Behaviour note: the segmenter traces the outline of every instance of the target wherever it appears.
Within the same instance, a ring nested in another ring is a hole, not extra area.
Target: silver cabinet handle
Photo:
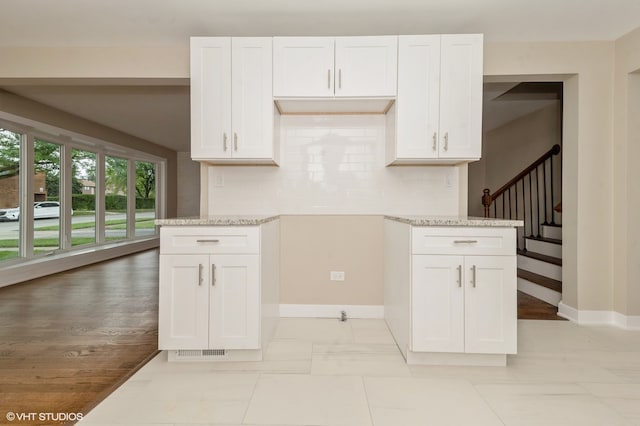
[[[444,150],[447,151],[448,149],[448,132],[446,132],[444,136]]]
[[[454,244],[471,244],[478,243],[478,241],[476,240],[454,240]]]
[[[202,276],[203,266],[202,264],[199,264],[199,270],[198,274],[199,286],[202,286],[203,278]]]
[[[338,85],[340,90],[341,88],[341,69],[339,69],[339,83]]]
[[[476,286],[476,269],[477,271],[476,265],[473,265],[472,268],[472,284],[475,289]]]
[[[462,287],[462,265],[459,265],[457,268],[458,273],[458,277],[457,284],[458,282],[458,287]]]
[[[195,241],[198,243],[218,243],[219,241],[219,239],[199,239]]]
[[[227,132],[223,133],[223,149],[226,153],[227,150]]]
[[[331,71],[329,68],[327,71],[327,77],[328,89],[331,89]]]
[[[238,133],[234,132],[234,151],[237,151],[238,147],[237,142],[238,136],[237,138],[237,134]]]
[[[433,135],[433,139],[432,150],[435,151],[436,151],[437,147],[437,132],[434,132]]]
[[[216,265],[214,264],[212,264],[212,286],[215,286],[216,284]]]

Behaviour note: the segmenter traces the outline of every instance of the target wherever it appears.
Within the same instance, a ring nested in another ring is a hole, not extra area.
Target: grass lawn
[[[34,247],[43,247],[53,249],[59,247],[59,240],[56,238],[38,238],[34,240]],[[92,237],[73,237],[71,242],[72,246],[76,246],[95,243],[95,239]],[[0,250],[0,261],[18,257],[18,250]],[[13,249],[18,249],[18,240],[0,240],[0,249],[6,248]],[[52,250],[43,249],[39,250],[34,250],[34,254],[40,254],[48,252]],[[111,241],[121,240],[123,238],[117,237],[107,237],[106,240]]]
[[[16,251],[14,251],[0,250],[0,261],[4,260],[18,257],[18,252]]]
[[[108,229],[126,229],[126,219],[118,219],[116,220],[107,220],[105,223],[105,227]],[[150,229],[155,227],[154,220],[156,219],[137,219],[135,224],[136,229]],[[84,222],[72,224],[72,230],[95,228],[95,222]],[[52,225],[48,226],[37,227],[33,230],[37,231],[54,231],[59,230],[59,225]]]

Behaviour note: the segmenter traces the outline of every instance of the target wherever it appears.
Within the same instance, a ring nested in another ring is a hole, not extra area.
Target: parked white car
[[[43,202],[34,202],[34,219],[55,218],[60,218],[60,203],[55,201],[45,201]],[[0,210],[0,221],[15,221],[19,220],[20,210],[19,208],[12,208],[8,209],[4,209]],[[71,214],[73,214],[72,210]]]

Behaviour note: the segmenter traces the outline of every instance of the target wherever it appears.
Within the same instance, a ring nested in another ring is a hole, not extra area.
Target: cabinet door
[[[273,84],[274,96],[279,97],[332,97],[334,93],[334,38],[330,37],[273,37],[273,71],[274,75]]]
[[[231,152],[231,39],[227,37],[193,37],[191,41],[191,155],[193,159],[223,158],[230,158]]]
[[[232,38],[232,97],[231,104],[233,133],[230,148],[233,158],[273,158],[273,127],[272,60],[272,39],[267,37],[255,38]]]
[[[516,256],[465,256],[465,351],[469,353],[516,353],[517,345],[517,308],[516,275]]]
[[[213,349],[259,349],[260,305],[259,255],[215,255],[211,257],[212,269],[212,280],[210,290],[211,322],[210,326],[209,347]]]
[[[427,35],[425,36],[399,36],[398,69],[398,94],[396,104],[397,124],[396,157],[409,159],[438,158],[439,104],[440,70],[440,35]]]
[[[202,349],[208,347],[209,331],[209,300],[208,296],[209,255],[161,255],[160,259],[159,294],[159,349]]]
[[[345,97],[384,96],[395,96],[397,92],[397,50],[398,36],[373,36],[371,37],[337,37],[335,43],[335,96]]]
[[[482,96],[483,71],[483,54],[482,35],[442,35],[441,50],[441,66],[439,154],[440,158],[480,158],[481,154]]]
[[[414,255],[412,269],[412,351],[445,352],[464,352],[464,289],[461,282],[462,278],[463,256],[446,256]]]

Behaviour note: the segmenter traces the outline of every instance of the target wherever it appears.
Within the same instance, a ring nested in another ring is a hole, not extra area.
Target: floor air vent
[[[182,350],[172,351],[174,360],[192,361],[203,360],[210,360],[224,358],[227,356],[225,349],[211,349],[209,350]]]

